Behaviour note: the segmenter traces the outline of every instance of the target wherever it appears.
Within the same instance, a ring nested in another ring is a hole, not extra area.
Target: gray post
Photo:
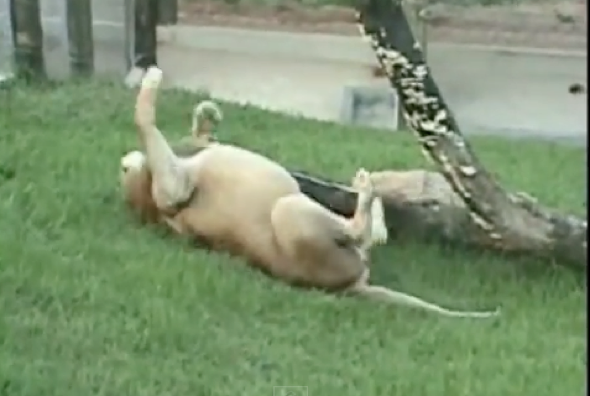
[[[66,17],[70,64],[72,76],[77,77],[86,77],[91,76],[94,72],[94,48],[93,29],[91,0],[66,0]]]
[[[16,75],[25,79],[44,78],[46,77],[43,49],[43,33],[41,23],[39,0],[10,0],[10,16],[12,28]]]

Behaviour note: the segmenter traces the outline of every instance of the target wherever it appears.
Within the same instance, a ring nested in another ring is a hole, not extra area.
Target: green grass
[[[14,88],[10,108],[0,92],[0,184],[0,394],[14,396],[87,396],[92,395],[141,396],[271,396],[275,385],[308,385],[309,396],[444,396],[549,396],[582,394],[585,367],[585,285],[576,274],[548,264],[404,243],[375,249],[374,281],[459,307],[503,306],[503,317],[490,321],[446,319],[411,310],[292,289],[246,268],[240,259],[199,251],[132,222],[118,199],[117,182],[118,162],[122,153],[136,146],[132,122],[133,92],[121,88],[97,84],[56,86],[50,89]],[[222,139],[259,150],[292,167],[346,181],[361,164],[371,169],[425,167],[426,163],[411,136],[389,134],[291,118],[252,108],[225,104],[226,120],[219,132]],[[472,141],[483,160],[510,188],[524,190],[561,209],[582,213],[585,153],[583,149],[476,137]],[[194,95],[166,90],[161,96],[158,121],[171,136],[181,137],[187,130]]]

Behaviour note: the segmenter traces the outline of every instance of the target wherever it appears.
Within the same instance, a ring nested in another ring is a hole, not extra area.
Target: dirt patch
[[[567,50],[585,51],[587,42],[587,22],[585,2],[577,0],[568,0],[560,3],[546,3],[494,6],[472,6],[468,7],[435,5],[429,8],[427,27],[428,42],[450,42],[486,45],[532,47]],[[256,29],[349,35],[359,35],[355,22],[355,13],[352,8],[337,6],[308,7],[296,2],[283,2],[277,5],[254,4],[247,2],[232,4],[217,0],[191,0],[180,5],[180,22],[190,24],[224,26]]]
[[[233,5],[219,1],[211,0],[192,0],[188,3],[181,4],[179,18],[181,22],[203,25],[213,25],[232,26],[244,28],[265,29],[318,33],[327,33],[349,35],[355,35],[359,33],[355,25],[355,11],[350,8],[335,6],[325,6],[312,9],[293,2],[274,6],[258,4],[244,3]]]

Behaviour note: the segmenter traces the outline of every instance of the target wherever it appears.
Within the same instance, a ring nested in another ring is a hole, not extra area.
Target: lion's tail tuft
[[[210,136],[213,129],[223,120],[223,114],[219,106],[214,102],[210,100],[204,100],[196,105],[193,110],[192,127],[192,133],[195,138]]]

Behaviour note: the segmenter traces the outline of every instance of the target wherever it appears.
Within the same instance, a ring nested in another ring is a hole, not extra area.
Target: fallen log
[[[463,203],[472,224],[468,225],[463,217],[456,217],[460,224],[468,229],[486,234],[485,244],[504,251],[518,252],[552,259],[576,268],[586,268],[587,258],[587,220],[570,215],[560,214],[537,203],[535,199],[524,194],[513,194],[505,190],[481,164],[460,130],[425,62],[424,54],[414,36],[399,0],[365,0],[358,7],[358,24],[362,35],[368,39],[392,86],[396,90],[408,128],[413,131],[425,155],[435,163],[446,180]],[[428,217],[428,211],[421,214]],[[463,234],[466,239],[471,235]]]

